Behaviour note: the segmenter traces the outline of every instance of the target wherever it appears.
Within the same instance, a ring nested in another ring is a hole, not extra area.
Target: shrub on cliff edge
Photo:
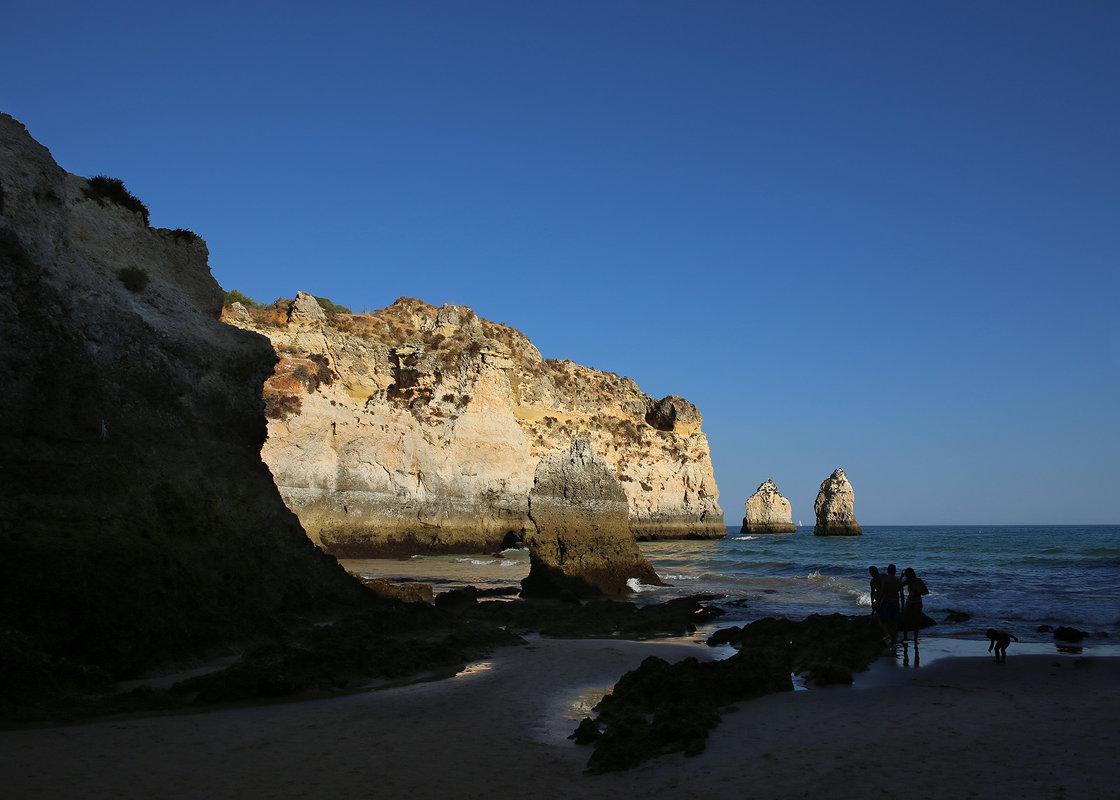
[[[318,305],[326,311],[338,314],[351,314],[351,309],[350,308],[337,304],[326,298],[315,296],[313,298],[317,301]]]
[[[88,179],[88,186],[83,190],[86,197],[94,200],[111,202],[141,214],[145,226],[149,226],[149,212],[145,204],[129,192],[121,180],[103,175],[98,175]]]
[[[259,303],[238,290],[232,290],[224,291],[224,297],[223,304],[227,306],[235,302],[239,302],[247,308],[263,308],[262,304]]]
[[[172,235],[177,242],[186,242],[191,243],[201,241],[201,237],[191,230],[182,228],[176,228],[171,231]]]

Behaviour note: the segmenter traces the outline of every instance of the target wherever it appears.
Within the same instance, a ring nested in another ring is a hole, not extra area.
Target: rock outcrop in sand
[[[798,528],[792,521],[791,503],[779,491],[772,479],[767,479],[745,503],[745,514],[742,525],[742,533],[747,534],[794,533]]]
[[[646,584],[661,585],[661,581],[641,553],[628,525],[628,503],[620,483],[602,458],[593,453],[588,437],[574,440],[569,451],[544,457],[536,467],[533,487],[529,495],[529,515],[535,530],[527,537],[531,562],[530,573],[522,582],[523,595],[558,595],[569,593],[579,596],[622,593],[628,590],[627,582],[633,579]]]
[[[466,306],[435,307],[407,297],[369,315],[316,310],[314,298],[301,292],[296,300],[262,309],[227,306],[225,321],[268,335],[281,360],[264,388],[270,431],[263,453],[286,503],[296,512],[312,540],[339,557],[405,555],[420,552],[485,552],[522,542],[529,531],[528,499],[538,461],[549,454],[568,451],[573,439],[586,436],[620,482],[627,500],[630,528],[638,538],[707,538],[726,535],[701,415],[692,404],[676,396],[654,401],[630,379],[565,362],[545,359],[520,331],[482,319]]]
[[[837,468],[821,485],[814,507],[816,518],[814,536],[853,536],[862,534],[862,530],[854,517],[854,491],[842,468]]]
[[[54,674],[72,660],[73,675],[129,675],[154,663],[195,656],[205,647],[274,628],[285,612],[312,612],[334,602],[353,603],[364,590],[306,538],[296,518],[284,505],[259,454],[266,431],[259,388],[277,360],[267,339],[220,323],[223,293],[208,271],[206,244],[190,231],[149,228],[144,207],[117,182],[68,175],[16,120],[0,113],[0,465],[0,663],[30,682]]]

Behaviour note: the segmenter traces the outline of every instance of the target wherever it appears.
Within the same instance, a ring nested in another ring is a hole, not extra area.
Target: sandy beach
[[[113,720],[73,726],[0,731],[0,784],[4,798],[342,798],[406,796],[412,798],[613,798],[635,796],[686,798],[908,797],[988,797],[1091,798],[1115,796],[1116,719],[1120,719],[1120,658],[1011,654],[1006,664],[994,664],[976,642],[977,656],[929,660],[916,670],[885,659],[859,678],[855,686],[798,691],[752,700],[726,715],[700,756],[667,755],[628,772],[593,777],[582,774],[589,752],[565,739],[577,721],[619,675],[653,653],[672,661],[690,655],[711,657],[709,649],[686,643],[535,639],[528,646],[505,648],[453,678],[329,699],[230,709],[194,714]]]

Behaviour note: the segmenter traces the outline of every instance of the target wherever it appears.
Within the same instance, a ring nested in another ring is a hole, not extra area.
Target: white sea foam
[[[627,580],[627,585],[630,590],[636,593],[644,592],[647,587],[640,583],[639,578],[631,578]]]

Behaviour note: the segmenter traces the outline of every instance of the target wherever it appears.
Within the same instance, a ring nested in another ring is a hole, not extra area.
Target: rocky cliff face
[[[797,527],[792,521],[790,502],[778,490],[772,479],[767,479],[745,503],[745,515],[742,526],[742,532],[746,534],[779,533],[795,532]]]
[[[862,530],[854,516],[854,491],[843,470],[838,467],[821,485],[814,507],[816,518],[814,534],[820,536],[834,535],[843,536],[862,535]]]
[[[529,531],[528,500],[537,463],[548,454],[568,451],[574,438],[586,437],[619,479],[626,498],[631,528],[639,538],[723,536],[725,530],[701,415],[693,405],[676,396],[657,401],[641,392],[633,381],[564,361],[545,360],[524,335],[502,324],[485,321],[463,306],[436,307],[406,297],[371,315],[324,312],[310,295],[300,293],[294,301],[263,310],[229,306],[222,317],[229,323],[268,335],[281,360],[264,389],[270,433],[263,455],[287,504],[298,514],[309,536],[331,553],[344,557],[398,555],[419,552],[482,552],[523,541]]]
[[[0,665],[15,651],[21,659],[62,657],[122,675],[250,632],[270,629],[283,613],[312,611],[329,602],[353,602],[361,590],[332,559],[314,548],[281,500],[259,455],[265,432],[260,387],[277,360],[267,339],[219,323],[222,292],[209,273],[206,245],[194,233],[148,228],[145,211],[121,188],[65,173],[16,120],[0,114],[0,429]]]
[[[632,580],[651,585],[663,585],[653,568],[642,555],[628,525],[628,504],[622,486],[604,460],[593,453],[589,438],[574,440],[568,452],[555,453],[540,460],[535,471],[534,484],[529,496],[530,516],[534,529],[528,537],[531,563],[530,573],[522,582],[524,595],[573,595],[617,594],[629,591],[628,582]]]

